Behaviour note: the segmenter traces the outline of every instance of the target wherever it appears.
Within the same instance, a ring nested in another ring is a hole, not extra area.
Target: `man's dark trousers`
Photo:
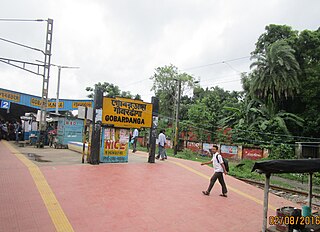
[[[212,176],[210,180],[210,184],[207,191],[207,192],[211,193],[210,192],[214,185],[217,179],[218,179],[220,184],[221,184],[222,188],[222,194],[226,194],[227,192],[227,188],[224,180],[223,173],[221,172],[215,172],[213,176]]]

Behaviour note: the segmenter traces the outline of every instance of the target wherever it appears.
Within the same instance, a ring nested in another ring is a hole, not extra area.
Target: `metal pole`
[[[84,124],[83,139],[83,143],[82,158],[82,163],[84,163],[85,150],[86,140],[87,123],[87,113],[88,109],[89,108],[85,107],[85,113]]]
[[[152,127],[150,128],[149,143],[149,150],[148,163],[155,163],[155,159],[156,143],[156,125],[155,127],[154,122],[156,117],[153,116],[152,123]]]
[[[181,79],[179,79],[178,82],[178,94],[177,105],[176,114],[175,131],[175,142],[174,151],[174,155],[177,155],[178,145],[179,129],[179,114],[181,91]]]
[[[103,93],[97,86],[95,86],[94,97],[93,119],[92,122],[93,128],[92,126],[91,146],[89,161],[90,164],[99,164],[100,152],[100,140],[101,136],[100,135],[101,131],[101,127],[99,123],[97,123],[96,119],[96,115],[97,109],[102,109]]]
[[[268,198],[270,183],[270,178],[271,174],[266,174],[265,184],[264,193],[264,197],[263,214],[263,221],[262,232],[266,232],[267,227],[267,223],[268,207]]]
[[[43,85],[42,88],[41,109],[40,113],[39,130],[38,147],[43,148],[44,144],[44,139],[46,127],[46,114],[48,101],[48,97],[50,70],[51,53],[52,43],[53,23],[53,19],[48,19],[47,22],[47,29],[46,38],[44,63]]]
[[[155,159],[156,143],[157,132],[158,120],[158,113],[159,99],[153,96],[151,101],[153,106],[152,109],[152,127],[150,128],[149,143],[149,153],[148,162],[151,163],[155,163]]]
[[[58,114],[59,102],[59,98],[60,82],[61,66],[58,66],[58,81],[57,86],[56,101],[56,108],[55,113]]]
[[[309,173],[309,186],[308,201],[308,205],[311,210],[312,208],[311,209],[312,200],[312,179],[313,173]]]

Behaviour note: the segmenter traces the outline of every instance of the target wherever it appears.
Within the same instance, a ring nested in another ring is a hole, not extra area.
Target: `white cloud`
[[[176,65],[180,70],[196,66],[208,64],[250,55],[258,38],[264,31],[265,26],[272,23],[279,24],[286,24],[298,30],[310,29],[315,31],[319,26],[320,17],[317,11],[320,5],[316,0],[306,2],[297,0],[291,1],[287,0],[255,1],[217,0],[213,1],[199,0],[148,1],[144,0],[131,1],[127,0],[112,1],[92,0],[43,1],[37,0],[24,1],[20,0],[14,0],[0,5],[3,13],[1,18],[21,18],[25,19],[50,18],[54,19],[52,57],[52,63],[70,66],[79,66],[81,69],[62,69],[60,98],[85,98],[87,94],[84,88],[104,81],[116,84],[122,90],[141,94],[145,100],[150,101],[152,94],[150,90],[152,83],[149,78],[157,67],[172,64]],[[209,86],[218,85],[229,90],[240,90],[239,72],[249,71],[249,58],[224,64],[220,64],[185,71],[201,79],[201,85],[205,87]],[[22,23],[0,22],[0,37],[9,39],[38,48],[43,49],[45,36],[45,23]],[[40,95],[42,86],[41,78],[10,66],[0,63],[0,77],[1,87],[22,92]],[[0,57],[11,58],[33,62],[37,59],[43,60],[43,55],[36,52],[0,41]],[[57,68],[52,68],[51,72],[49,97],[55,97],[57,81]]]

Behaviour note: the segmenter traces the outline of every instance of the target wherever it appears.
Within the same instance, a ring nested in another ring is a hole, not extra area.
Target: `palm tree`
[[[299,90],[299,84],[298,75],[300,68],[298,63],[294,55],[294,50],[288,45],[286,41],[282,40],[278,40],[267,47],[265,54],[261,54],[253,55],[252,58],[257,60],[251,64],[250,68],[255,68],[252,76],[251,91],[265,100],[270,94],[274,102],[278,98],[292,96]]]

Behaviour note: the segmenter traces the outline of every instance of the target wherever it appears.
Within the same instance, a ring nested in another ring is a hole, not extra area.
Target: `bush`
[[[270,147],[270,151],[269,158],[272,159],[291,159],[295,158],[295,155],[294,150],[291,145],[285,144],[281,144],[277,145],[271,145]]]

